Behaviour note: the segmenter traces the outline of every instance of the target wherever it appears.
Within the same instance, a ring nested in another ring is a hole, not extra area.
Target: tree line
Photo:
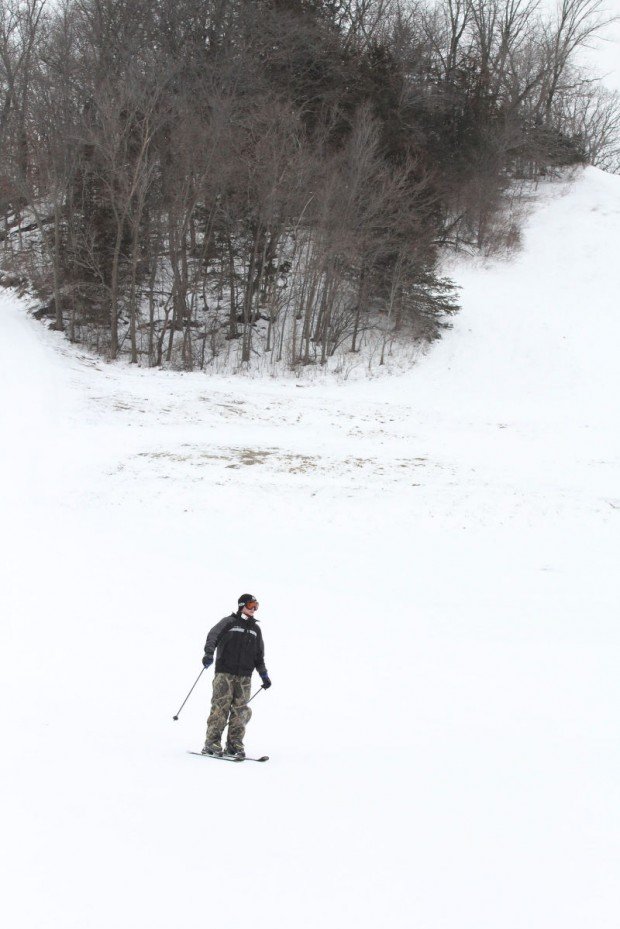
[[[601,0],[558,0],[557,10],[544,16],[536,0],[139,0],[0,0],[0,234],[5,281],[33,289],[55,328],[113,360],[122,354],[142,364],[205,368],[224,358],[242,366],[260,358],[292,366],[327,362],[339,348],[355,353],[372,334],[382,362],[394,339],[436,339],[457,307],[453,285],[438,272],[438,254],[446,246],[497,251],[519,241],[514,201],[519,188],[561,166],[591,162],[614,170],[618,163],[619,100],[576,66],[576,54],[605,23]]]

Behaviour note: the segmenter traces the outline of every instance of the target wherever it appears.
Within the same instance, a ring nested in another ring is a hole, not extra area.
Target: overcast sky
[[[607,75],[605,83],[614,89],[620,91],[620,21],[606,28],[602,34],[605,39],[594,40],[591,47],[587,53],[587,60],[599,73]],[[610,16],[615,15],[620,17],[620,0],[605,0],[604,8]]]

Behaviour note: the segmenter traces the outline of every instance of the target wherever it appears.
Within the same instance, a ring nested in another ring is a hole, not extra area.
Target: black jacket
[[[248,676],[256,669],[261,676],[266,676],[267,672],[264,661],[264,645],[261,631],[255,619],[246,617],[239,612],[226,617],[216,624],[209,632],[204,649],[206,657],[212,659],[217,648],[215,671]]]

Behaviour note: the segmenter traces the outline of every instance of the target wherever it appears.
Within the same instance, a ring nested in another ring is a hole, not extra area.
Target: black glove
[[[205,669],[209,668],[213,663],[213,658],[206,655],[202,658],[202,663]]]
[[[270,679],[267,675],[263,675],[265,676],[262,676],[263,686],[264,689],[268,689],[271,685],[272,683]]]

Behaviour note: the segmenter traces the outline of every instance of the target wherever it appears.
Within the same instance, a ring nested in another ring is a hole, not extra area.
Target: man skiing
[[[261,677],[265,690],[271,686],[264,660],[264,645],[261,631],[255,616],[259,603],[253,595],[243,594],[238,599],[238,610],[220,621],[210,630],[206,642],[202,662],[205,668],[211,667],[217,648],[211,710],[207,723],[206,741],[201,753],[220,756],[224,754],[221,744],[222,733],[228,723],[227,743],[225,753],[240,759],[245,758],[243,740],[252,712],[248,705],[251,689],[251,676],[255,668]]]

